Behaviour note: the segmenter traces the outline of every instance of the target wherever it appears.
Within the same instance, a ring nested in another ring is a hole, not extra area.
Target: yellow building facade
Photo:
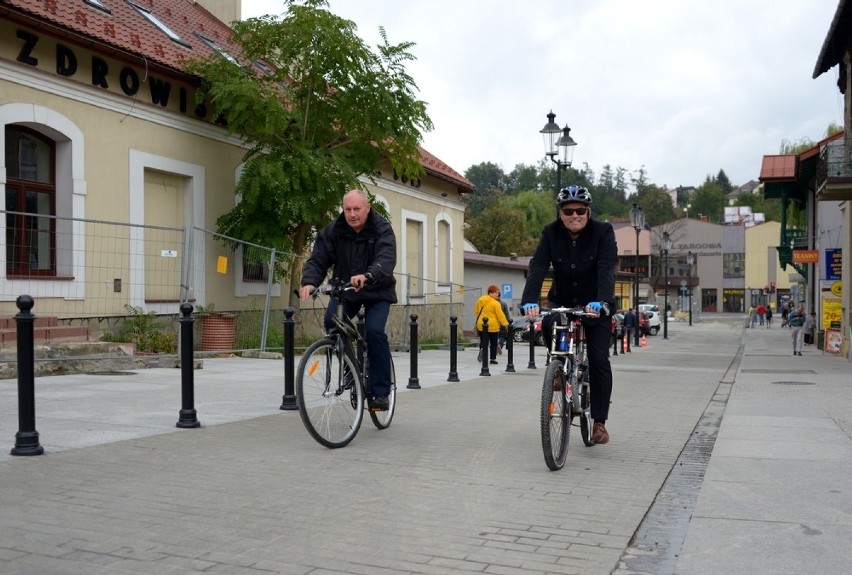
[[[257,309],[267,304],[281,310],[290,300],[289,282],[273,283],[247,276],[242,250],[227,250],[215,236],[217,218],[233,209],[244,149],[239,140],[211,121],[205,105],[195,105],[195,79],[182,72],[181,59],[215,53],[227,43],[229,28],[200,5],[179,0],[162,0],[145,9],[132,3],[60,0],[44,3],[7,0],[0,15],[0,185],[6,192],[6,209],[0,223],[6,242],[6,263],[0,267],[0,316],[16,315],[16,298],[24,293],[36,298],[35,312],[67,319],[124,315],[128,305],[160,314],[175,314],[181,301],[233,311]],[[422,150],[423,176],[417,182],[397,180],[389,166],[381,169],[375,184],[363,183],[388,210],[397,238],[399,300],[422,304],[442,286],[464,283],[463,195],[474,190],[470,182],[426,150]],[[226,16],[234,3],[221,1],[220,12]]]

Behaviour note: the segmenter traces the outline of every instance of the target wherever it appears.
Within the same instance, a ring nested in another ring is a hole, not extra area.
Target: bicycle
[[[338,301],[336,313],[331,317],[333,327],[325,336],[309,346],[300,360],[296,375],[295,391],[299,413],[307,430],[316,441],[329,448],[343,447],[350,443],[358,433],[366,409],[375,426],[381,430],[390,426],[395,410],[396,382],[394,365],[391,359],[391,384],[387,410],[374,410],[369,408],[368,401],[371,396],[369,373],[368,345],[362,330],[345,314],[343,302],[345,292],[356,289],[348,283],[332,286],[321,286],[312,291],[312,297],[328,295]]]
[[[542,309],[542,315],[559,314],[552,324],[551,347],[548,351],[548,363],[542,390],[540,422],[542,446],[545,462],[550,470],[558,470],[564,466],[568,451],[571,425],[574,417],[579,417],[582,438],[586,446],[593,446],[595,442],[592,436],[593,428],[590,407],[590,390],[584,328],[580,319],[584,317],[599,317],[598,313],[585,311],[583,307],[570,308],[564,307]]]

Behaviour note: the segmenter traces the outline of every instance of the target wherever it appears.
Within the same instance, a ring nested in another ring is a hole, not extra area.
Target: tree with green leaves
[[[507,188],[507,193],[514,194],[528,190],[535,190],[539,189],[539,173],[535,165],[517,164],[513,170],[506,176]]]
[[[484,208],[478,217],[471,222],[464,236],[482,253],[501,256],[508,256],[513,253],[520,254],[531,253],[535,246],[529,247],[534,241],[529,237],[523,211],[510,207],[504,203],[494,203]]]
[[[506,201],[506,205],[523,213],[525,219],[516,225],[522,225],[527,236],[533,243],[528,245],[529,251],[521,247],[512,251],[521,255],[531,255],[540,236],[544,226],[555,218],[555,203],[549,193],[535,190],[527,190],[511,197]]]
[[[503,191],[506,189],[506,176],[501,166],[491,162],[483,162],[469,167],[464,173],[464,176],[474,184],[477,190],[486,190],[490,188],[494,188]]]
[[[690,217],[694,217],[700,214],[707,218],[707,221],[713,223],[723,223],[724,219],[724,208],[726,204],[725,195],[720,185],[711,181],[707,181],[696,189],[691,199]]]
[[[628,199],[628,203],[637,202],[641,207],[645,217],[646,224],[650,226],[656,226],[673,220],[676,218],[674,206],[670,195],[653,184],[647,184],[643,186],[644,193],[640,194],[636,193]]]
[[[223,121],[230,133],[240,137],[246,147],[242,176],[234,192],[241,198],[233,210],[217,218],[218,231],[226,236],[274,247],[287,254],[303,254],[317,230],[338,214],[342,197],[349,188],[360,187],[359,176],[371,177],[386,160],[400,177],[415,178],[423,174],[419,148],[423,132],[433,129],[424,101],[416,97],[417,86],[404,65],[415,58],[410,53],[413,43],[389,44],[384,29],[380,29],[382,40],[374,52],[357,34],[355,23],[328,12],[326,0],[284,0],[285,12],[279,17],[269,15],[233,23],[233,42],[242,49],[233,60],[215,55],[189,62],[186,69],[202,79],[198,98],[211,104],[215,121]],[[292,279],[300,274],[301,258],[293,257],[286,272]]]

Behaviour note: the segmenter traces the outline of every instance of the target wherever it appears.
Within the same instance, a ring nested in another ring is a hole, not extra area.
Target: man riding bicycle
[[[574,185],[562,189],[557,196],[558,218],[544,227],[539,243],[529,264],[528,275],[522,298],[522,310],[527,315],[538,315],[541,286],[549,269],[553,267],[553,282],[547,297],[550,307],[574,307],[585,306],[586,311],[600,312],[614,309],[615,267],[617,259],[617,250],[614,231],[611,224],[594,220],[591,216],[592,196],[586,188]],[[591,415],[594,421],[592,437],[597,444],[606,444],[610,438],[605,426],[607,418],[612,390],[612,372],[609,359],[610,329],[610,318],[601,313],[600,317],[583,319],[587,343],[591,397]],[[549,315],[542,320],[542,332],[547,348],[551,349],[552,326],[555,316]]]
[[[342,215],[318,232],[310,258],[304,263],[299,297],[305,301],[323,281],[329,268],[333,267],[332,280],[350,282],[356,291],[347,292],[344,310],[348,317],[354,317],[363,305],[365,312],[365,333],[369,357],[372,398],[368,398],[371,410],[388,410],[391,381],[391,354],[385,329],[391,305],[397,302],[394,272],[396,261],[396,246],[395,235],[389,222],[371,210],[368,195],[362,190],[354,189],[344,194]],[[323,321],[327,332],[332,328],[332,318],[337,308],[337,300],[331,300]]]

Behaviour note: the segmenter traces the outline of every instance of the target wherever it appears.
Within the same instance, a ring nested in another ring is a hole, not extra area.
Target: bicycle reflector
[[[319,361],[317,360],[312,363],[308,370],[308,375],[313,376],[316,372],[319,366]]]

